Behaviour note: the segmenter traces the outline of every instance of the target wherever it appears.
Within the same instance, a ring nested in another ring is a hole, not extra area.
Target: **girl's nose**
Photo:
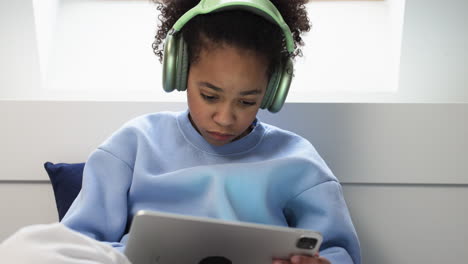
[[[231,106],[227,105],[226,105],[219,107],[213,117],[214,121],[221,126],[226,127],[234,124],[236,117],[235,119],[235,114]]]

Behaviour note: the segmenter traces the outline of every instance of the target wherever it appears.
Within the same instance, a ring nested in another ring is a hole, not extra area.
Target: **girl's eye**
[[[206,95],[202,93],[201,94],[202,98],[207,101],[213,101],[217,98],[214,96],[212,96]]]
[[[251,102],[253,101],[246,101],[242,100],[241,103],[242,104],[246,106],[252,106],[256,104],[256,102],[255,101]]]

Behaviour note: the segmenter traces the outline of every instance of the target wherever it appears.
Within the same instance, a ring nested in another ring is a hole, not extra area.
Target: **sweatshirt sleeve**
[[[323,242],[320,251],[320,255],[330,260],[332,264],[361,264],[360,248],[359,241],[343,196],[341,185],[337,181],[331,180],[314,186],[304,191],[292,199],[286,204],[285,213],[290,225],[297,228],[319,231],[323,236]]]
[[[83,234],[100,241],[106,242],[118,250],[123,251],[123,245],[119,242],[125,231],[127,223],[127,195],[132,178],[133,170],[127,163],[120,159],[109,151],[101,147],[91,154],[86,163],[83,174],[83,178],[82,189],[65,216],[61,222],[68,227]]]

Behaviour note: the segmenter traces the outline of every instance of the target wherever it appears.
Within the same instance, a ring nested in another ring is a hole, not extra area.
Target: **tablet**
[[[318,251],[323,239],[321,233],[308,230],[243,222],[236,222],[210,218],[206,218],[150,211],[139,211],[134,217],[130,228],[128,242],[124,252],[133,264],[271,264],[273,258],[289,258],[291,254],[313,255]]]

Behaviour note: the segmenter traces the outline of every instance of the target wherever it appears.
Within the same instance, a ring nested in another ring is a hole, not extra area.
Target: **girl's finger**
[[[316,260],[318,260],[318,258],[314,256],[314,257],[311,256],[307,256],[295,255],[290,258],[292,264],[311,264],[320,263]]]
[[[272,263],[273,264],[290,264],[290,262],[286,260],[274,259]]]
[[[331,264],[331,262],[327,259],[323,257],[319,257],[318,260],[320,261],[317,263],[324,264]]]

